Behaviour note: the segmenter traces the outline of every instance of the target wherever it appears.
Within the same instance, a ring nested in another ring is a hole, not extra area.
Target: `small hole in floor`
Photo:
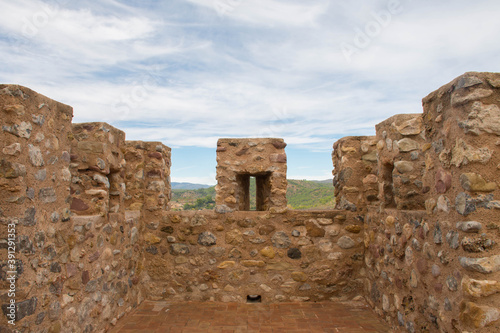
[[[247,303],[261,303],[262,300],[261,295],[247,295]]]

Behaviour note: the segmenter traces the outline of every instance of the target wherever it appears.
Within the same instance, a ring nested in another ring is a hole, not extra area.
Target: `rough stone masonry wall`
[[[0,85],[0,222],[1,245],[0,250],[0,301],[2,308],[0,324],[3,330],[8,328],[6,313],[11,313],[7,307],[10,303],[9,291],[15,289],[16,310],[18,322],[16,328],[25,331],[30,327],[44,326],[51,321],[61,324],[61,298],[62,276],[61,271],[66,269],[59,259],[66,247],[65,232],[60,227],[70,224],[70,213],[69,208],[70,198],[69,187],[71,176],[69,169],[70,157],[68,136],[71,132],[72,108],[44,97],[29,89],[14,85]],[[12,267],[7,260],[9,251],[8,234],[15,234],[15,263]],[[7,271],[17,271],[17,278],[14,289],[8,279],[11,275]]]
[[[351,212],[337,211],[291,211],[281,214],[265,212],[236,212],[220,214],[213,211],[187,211],[183,212],[166,212],[162,221],[145,232],[145,269],[148,275],[144,280],[148,288],[148,294],[154,299],[163,299],[179,301],[203,301],[246,302],[248,295],[260,295],[263,303],[290,301],[348,300],[362,295],[363,277],[367,274],[363,268],[363,217]]]
[[[238,210],[250,210],[249,203],[249,176],[254,176],[256,180],[256,200],[257,210],[277,212],[284,212],[287,208],[286,190],[287,186],[286,173],[287,169],[285,149],[286,145],[283,139],[271,138],[262,139],[257,138],[253,139],[219,139],[217,145],[217,175],[216,198],[216,210],[220,212],[226,212]]]
[[[365,226],[365,261],[367,272],[366,289],[368,302],[397,329],[410,332],[491,332],[500,330],[500,281],[499,231],[498,220],[500,204],[498,184],[500,165],[499,149],[500,141],[500,74],[484,73],[467,73],[423,99],[424,115],[399,115],[377,125],[379,204],[369,206]]]
[[[352,211],[356,211],[360,214],[365,214],[367,206],[376,202],[378,197],[377,159],[376,142],[375,137],[358,136],[352,137],[344,137],[334,143],[333,148],[332,159],[334,167],[334,173],[333,184],[335,189],[336,205],[336,209]]]
[[[10,302],[8,274],[8,224],[16,224],[16,262],[13,270],[17,271],[16,290],[16,327],[7,323],[8,317],[1,315],[0,330],[7,332],[15,329],[21,332],[100,332],[105,330],[146,297],[140,279],[144,264],[142,231],[148,221],[168,204],[170,185],[169,177],[170,149],[158,143],[126,142],[124,133],[104,123],[71,124],[72,109],[23,87],[11,85],[1,85],[0,92],[1,131],[0,136],[0,225],[2,238],[0,242],[0,299],[3,314],[10,313],[7,307]]]

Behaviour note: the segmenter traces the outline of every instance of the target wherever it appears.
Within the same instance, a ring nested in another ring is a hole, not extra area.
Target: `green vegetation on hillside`
[[[334,189],[330,180],[327,184],[323,182],[319,182],[303,180],[293,180],[289,179],[288,181],[287,196],[288,206],[294,209],[309,209],[313,208],[318,209],[333,209],[334,205]]]
[[[302,180],[293,180],[289,179],[288,182],[287,194],[288,206],[293,209],[333,209],[335,204],[334,199],[334,190],[331,181],[327,182],[321,182]],[[207,188],[194,190],[180,190],[178,189],[172,190],[172,197],[171,202],[172,210],[190,210],[213,209],[215,205],[215,186]],[[255,209],[255,195],[256,187],[254,178],[251,178],[250,187],[250,201],[251,209]]]

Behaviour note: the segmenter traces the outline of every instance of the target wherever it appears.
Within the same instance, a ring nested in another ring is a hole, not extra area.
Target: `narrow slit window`
[[[264,173],[260,174],[241,174],[237,175],[238,193],[237,192],[238,202],[239,211],[251,211],[249,210],[264,211],[269,210],[270,204],[271,185],[270,185],[271,173]]]

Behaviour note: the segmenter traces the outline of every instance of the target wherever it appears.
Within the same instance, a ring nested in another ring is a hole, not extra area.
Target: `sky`
[[[19,84],[74,107],[74,123],[103,121],[125,131],[128,140],[160,141],[172,148],[171,181],[215,184],[216,144],[218,138],[237,137],[280,137],[287,141],[288,179],[327,179],[332,177],[331,145],[341,137],[353,135],[374,135],[374,125],[395,114],[422,112],[421,98],[467,71],[500,72],[500,0],[352,0],[170,0],[166,1],[112,0],[87,1],[51,0],[0,0],[0,83]]]

